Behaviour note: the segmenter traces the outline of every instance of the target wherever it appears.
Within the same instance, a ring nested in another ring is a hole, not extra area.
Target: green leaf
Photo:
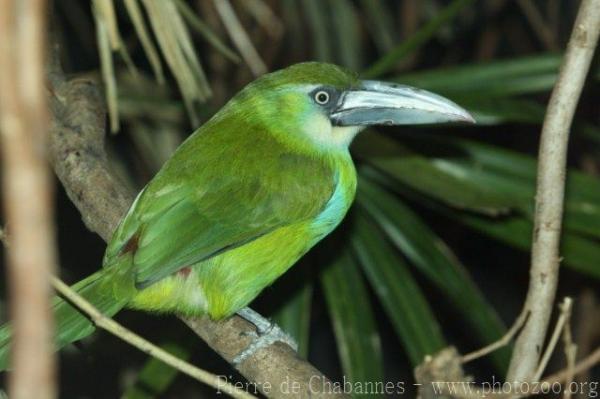
[[[294,338],[298,344],[298,354],[307,359],[309,346],[311,305],[312,301],[313,285],[307,281],[300,290],[289,298],[286,302],[273,316],[275,323]]]
[[[490,168],[499,172],[530,181],[534,181],[536,176],[536,161],[533,157],[510,150],[499,147],[481,143],[475,141],[462,139],[451,139],[441,136],[420,137],[430,142],[429,137],[437,140],[440,145],[444,146],[451,145],[459,149],[465,153],[476,163],[483,167]],[[573,169],[569,169],[568,174],[568,190],[570,195],[577,200],[593,202],[600,202],[600,188],[599,179],[581,172]]]
[[[327,265],[321,274],[321,281],[326,301],[332,322],[343,371],[347,379],[351,382],[378,382],[383,381],[383,363],[380,339],[369,300],[369,295],[362,276],[347,247],[343,247],[331,264]]]
[[[362,58],[360,42],[362,36],[359,27],[360,27],[357,14],[352,3],[347,0],[338,0],[327,2],[330,8],[331,22],[335,36],[336,61],[340,64],[352,70],[359,70],[362,66]]]
[[[450,172],[440,165],[425,157],[403,147],[395,141],[375,132],[370,132],[369,137],[364,139],[359,138],[355,146],[360,157],[365,159],[369,164],[382,171],[387,175],[419,192],[425,193],[448,205],[462,209],[468,209],[492,215],[504,213],[516,205],[515,198],[501,194],[492,187],[484,185],[476,185],[466,176]],[[368,143],[368,147],[362,143]]]
[[[421,28],[406,40],[389,51],[361,75],[367,78],[371,78],[380,76],[389,71],[401,60],[411,53],[415,51],[433,37],[437,33],[439,29],[458,15],[462,9],[471,4],[474,0],[454,0],[448,6],[441,10],[437,16],[429,21]]]
[[[529,213],[521,215],[517,214],[502,215],[498,217],[489,217],[453,209],[431,198],[415,192],[405,190],[388,177],[370,168],[363,168],[362,174],[392,190],[408,196],[425,206],[462,224],[466,225],[491,237],[507,244],[526,251],[530,250],[532,234],[532,217]],[[597,240],[591,239],[579,233],[580,229],[585,232],[585,228],[576,228],[575,221],[568,221],[573,217],[571,211],[567,208],[565,223],[565,229],[561,242],[561,252],[566,266],[576,271],[598,278],[600,277],[600,266],[597,261],[600,256],[600,246]],[[576,172],[570,184],[580,184],[591,177]],[[591,234],[597,235],[598,224],[588,222],[587,227]],[[582,220],[576,221],[586,227],[586,217],[578,216]],[[594,185],[586,186],[595,192],[598,183],[594,183]],[[515,167],[514,172],[520,175],[523,171]],[[513,166],[519,163],[516,157]]]
[[[512,95],[551,90],[556,79],[562,56],[555,54],[542,54],[540,55],[483,63],[440,68],[401,75],[392,80],[449,95],[460,95],[464,97],[484,97],[483,93],[487,96]]]
[[[442,240],[438,237],[407,207],[397,198],[365,178],[360,177],[357,201],[379,225],[386,233],[394,245],[399,248],[415,267],[435,285],[455,306],[472,328],[482,344],[493,342],[502,336],[505,331],[505,327],[493,308],[479,290],[464,267]],[[493,354],[493,359],[497,367],[502,370],[508,365],[509,351],[504,349]]]
[[[471,227],[489,236],[519,249],[527,251],[531,250],[531,244],[533,229],[532,222],[522,217],[513,216],[499,219],[500,220],[482,217],[476,215],[460,214],[451,213],[450,217],[461,223]],[[600,265],[597,260],[600,259],[600,246],[597,242],[575,234],[566,233],[562,235],[561,244],[561,256],[563,257],[565,265],[574,270],[585,274],[600,280]]]
[[[533,157],[497,147],[462,139],[421,133],[406,136],[409,145],[424,148],[432,154],[427,157],[402,146],[392,139],[373,133],[367,138],[370,146],[386,149],[381,154],[362,144],[359,138],[357,148],[364,159],[387,177],[439,202],[454,208],[463,209],[494,216],[514,213],[526,216],[531,222],[533,219],[533,202],[535,189],[536,163]],[[567,190],[564,225],[568,231],[600,238],[600,179],[586,175],[575,170],[569,170],[567,177]]]
[[[333,44],[331,41],[331,35],[328,30],[329,24],[327,20],[326,3],[320,0],[302,0],[302,7],[306,14],[306,18],[310,32],[312,41],[314,45],[315,56],[318,61],[331,62],[333,61],[333,55],[332,50]]]
[[[366,18],[367,28],[371,31],[371,35],[380,52],[386,52],[390,50],[394,43],[395,34],[394,23],[391,11],[385,2],[368,0],[361,0],[360,2]]]
[[[517,123],[538,124],[542,122],[545,114],[545,107],[535,101],[511,98],[497,97],[477,96],[464,97],[460,95],[448,95],[452,100],[468,110],[475,119],[479,127],[489,125],[495,125],[507,123]]]
[[[471,97],[511,96],[542,92],[551,90],[555,83],[562,58],[559,54],[546,53],[537,55],[490,62],[438,68],[395,76],[393,80],[405,84],[414,85],[421,88],[452,96]],[[593,75],[596,80],[600,78],[600,69]]]
[[[404,347],[414,367],[421,363],[426,355],[435,353],[446,346],[440,327],[427,301],[403,259],[395,253],[395,249],[388,243],[386,238],[378,228],[360,212],[356,212],[353,228],[352,241],[353,247],[361,263],[363,269]]]
[[[442,136],[433,138],[420,137],[419,140],[427,140],[429,145],[435,142],[441,147],[447,148],[452,147],[460,151],[465,155],[461,158],[448,158],[432,160],[437,165],[464,177],[476,185],[492,187],[499,194],[515,198],[516,208],[521,213],[526,215],[529,220],[533,222],[533,200],[535,192],[536,171],[537,165],[533,157],[497,147],[462,139],[450,140]],[[566,230],[600,238],[600,179],[569,168],[567,175],[567,180],[564,225]]]

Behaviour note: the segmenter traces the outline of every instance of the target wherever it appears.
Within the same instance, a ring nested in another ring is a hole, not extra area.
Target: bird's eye
[[[328,103],[330,99],[330,96],[328,92],[322,90],[315,93],[314,98],[317,103],[321,105],[324,105]]]

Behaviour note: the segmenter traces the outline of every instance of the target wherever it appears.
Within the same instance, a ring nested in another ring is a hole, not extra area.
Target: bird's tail
[[[102,269],[72,286],[71,288],[87,300],[103,314],[110,317],[114,315],[126,305],[129,300],[130,295],[123,295],[123,291],[117,288],[124,286],[123,282],[128,279],[119,281],[119,276],[110,269]],[[93,333],[95,329],[93,322],[70,303],[59,297],[54,297],[52,301],[52,307],[54,314],[55,332],[55,345],[57,350],[72,342],[82,339]],[[8,322],[0,328],[0,371],[8,368],[8,361],[11,339],[11,326]]]

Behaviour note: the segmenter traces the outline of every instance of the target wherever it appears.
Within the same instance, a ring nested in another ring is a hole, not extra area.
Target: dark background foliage
[[[299,340],[301,353],[333,380],[405,382],[406,394],[413,396],[412,370],[424,356],[452,343],[464,354],[494,340],[518,314],[527,288],[536,150],[544,110],[577,9],[578,1],[430,0],[328,0],[236,0],[232,3],[243,28],[269,71],[305,60],[336,62],[370,77],[405,83],[440,92],[472,111],[479,125],[408,128],[383,128],[364,133],[351,148],[360,172],[358,201],[341,227],[255,302],[257,310],[275,319]],[[178,72],[164,62],[170,57],[158,45],[165,84],[157,84],[145,49],[122,2],[115,2],[116,20],[125,51],[112,52],[121,129],[107,141],[114,166],[131,186],[141,188],[182,140],[255,76],[229,36],[232,22],[223,19],[212,1],[178,1],[173,2],[188,28],[212,94],[206,101],[182,96],[177,84]],[[598,62],[593,66],[575,120],[569,154],[570,172],[559,297],[570,294],[576,301],[574,327],[582,356],[599,343],[600,329],[597,301],[600,273],[600,151]],[[176,398],[214,396],[213,391],[173,372],[107,333],[100,333],[61,352],[61,397],[102,398]],[[103,16],[90,4],[76,0],[55,0],[53,13],[54,29],[62,45],[63,66],[70,73],[101,77],[96,25]],[[96,270],[100,265],[105,244],[85,228],[78,213],[57,183],[56,200],[62,277],[72,283]],[[239,380],[230,367],[175,318],[122,311],[118,321],[206,369]],[[467,367],[479,380],[501,379],[510,353],[507,349]],[[156,43],[150,14],[143,14],[152,42]],[[561,368],[563,358],[555,355],[553,368]],[[192,71],[202,89],[199,69]],[[598,381],[598,371],[586,378]],[[129,56],[136,69],[126,67]]]

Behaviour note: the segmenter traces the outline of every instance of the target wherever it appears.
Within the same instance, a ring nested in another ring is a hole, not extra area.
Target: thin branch
[[[56,260],[56,246],[53,219],[52,182],[43,151],[47,137],[47,113],[44,88],[44,40],[46,21],[46,1],[13,0],[0,2],[0,143],[2,164],[4,209],[10,230],[11,244],[7,251],[7,265],[10,312],[13,324],[13,343],[11,355],[11,364],[13,371],[9,376],[8,386],[11,398],[47,399],[56,398],[55,363],[52,341],[53,325],[50,304],[51,289],[46,276],[53,271]]]
[[[49,153],[51,162],[69,197],[81,213],[86,226],[107,241],[111,238],[113,232],[133,201],[133,195],[112,173],[104,149],[105,127],[105,111],[102,98],[96,86],[90,80],[76,79],[67,82],[56,59],[56,52],[52,52],[53,57],[50,63],[48,78],[52,88],[52,123]],[[308,397],[317,398],[347,397],[347,395],[326,388],[331,383],[323,374],[297,355],[288,345],[277,343],[262,349],[238,366],[237,370],[250,381],[255,383],[268,398]],[[221,322],[215,322],[208,319],[182,319],[214,350],[230,363],[235,356],[249,344],[254,327],[240,317],[233,317]],[[292,386],[299,390],[286,389]]]
[[[282,22],[269,6],[262,0],[245,0],[239,4],[246,9],[265,30],[272,38],[277,39],[282,36],[284,29]]]
[[[99,311],[90,303],[74,291],[58,278],[52,276],[51,281],[52,285],[60,294],[84,313],[88,315],[92,321],[96,326],[105,330],[149,355],[158,359],[189,376],[235,398],[248,399],[255,398],[254,396],[241,389],[235,387],[219,377],[204,370],[198,368],[184,361],[155,345],[121,325],[112,319],[104,315]]]
[[[218,35],[212,31],[212,28],[200,18],[194,9],[183,0],[176,0],[175,3],[182,16],[192,29],[198,32],[211,46],[225,57],[236,64],[241,61],[240,57],[222,41]]]
[[[564,395],[564,399],[570,399],[572,395],[571,387],[571,383],[574,379],[574,370],[576,363],[577,349],[577,345],[573,343],[570,320],[571,322],[571,314],[570,309],[568,315],[563,331],[563,338],[564,350],[567,363],[567,374],[568,372],[567,382],[566,386],[568,387],[565,391]]]
[[[546,3],[547,15],[551,31],[555,32],[557,38],[560,31],[561,9],[561,0],[547,0]]]
[[[556,373],[546,377],[543,381],[545,383],[551,384],[554,382],[567,382],[570,378],[590,369],[600,363],[600,347],[598,347],[589,355],[574,366],[572,370],[568,367]]]
[[[138,0],[125,0],[124,3],[135,30],[156,78],[157,82],[162,85],[165,81],[162,65],[159,54],[150,36]]]
[[[108,105],[109,112],[110,128],[112,133],[117,133],[120,127],[117,85],[113,62],[110,35],[110,31],[107,27],[104,19],[99,14],[96,18],[96,37],[100,57],[101,67],[101,71],[104,83],[106,94],[106,101]]]
[[[572,299],[567,297],[560,306],[561,314],[556,324],[553,335],[538,368],[537,373],[530,381],[535,382],[537,387],[547,389],[557,383],[562,383],[564,398],[569,398],[572,392],[570,383],[577,374],[584,372],[600,362],[600,348],[576,365],[575,360],[576,347],[571,340],[570,323],[572,308]],[[443,374],[450,371],[450,376],[436,374],[434,380],[423,380],[421,376],[423,375],[422,371],[417,371],[417,381],[423,385],[432,384],[432,381],[454,381],[447,384],[438,384],[436,392],[420,389],[421,398],[438,397],[441,389],[448,397],[466,399],[489,398],[516,399],[536,395],[540,390],[533,389],[529,381],[514,382],[500,384],[500,390],[493,386],[477,385],[465,379],[463,375],[454,375],[452,363],[446,360],[448,351],[439,352],[434,358],[427,359],[417,370],[429,364],[429,369],[436,369],[430,365],[437,361],[437,370],[443,370]],[[567,369],[547,377],[543,381],[538,382],[545,367],[556,346],[562,332],[567,360]],[[525,320],[519,317],[511,329],[519,329],[514,326],[522,325]],[[460,362],[464,364],[464,359],[467,355],[460,358]]]
[[[8,248],[8,238],[6,233],[6,229],[1,226],[0,227],[0,245],[1,243],[4,247]]]
[[[584,358],[590,354],[595,348],[595,343],[600,337],[600,323],[597,322],[600,320],[600,308],[596,301],[596,295],[593,288],[585,288],[578,296],[578,300],[576,325],[574,328],[577,333],[573,339],[577,344],[577,355]],[[578,374],[575,380],[579,383],[584,383],[590,380],[591,376],[589,370]]]
[[[533,376],[533,381],[539,381],[555,349],[559,339],[565,328],[567,321],[570,319],[572,307],[572,298],[566,297],[560,307],[560,315],[554,329],[553,333],[541,359]]]
[[[213,0],[218,13],[231,39],[246,62],[254,76],[259,76],[267,72],[267,68],[247,34],[241,23],[237,17],[233,8],[228,0]]]
[[[545,21],[543,16],[532,0],[517,0],[518,3],[533,30],[547,50],[554,51],[558,49],[554,35],[551,29]]]
[[[480,349],[462,356],[461,361],[463,364],[474,360],[484,356],[497,350],[509,344],[512,339],[519,331],[526,321],[528,316],[528,312],[523,311],[519,316],[510,329],[498,340]]]
[[[522,398],[534,395],[534,391],[528,383],[520,388],[518,384],[514,384],[511,390],[518,392],[529,392],[529,394],[516,395],[510,393],[505,387],[500,391],[482,387],[468,382],[463,383],[443,384],[438,386],[445,394],[452,398],[471,399],[491,398],[500,399],[505,399],[509,398],[514,399],[518,397]],[[548,376],[536,385],[541,389],[548,389],[542,387],[551,387],[554,383],[559,383],[567,387],[565,394],[569,387],[568,381],[571,381],[572,377],[582,373],[590,369],[600,363],[600,347],[572,368],[568,367],[557,373]],[[439,397],[439,390],[436,395],[431,397]]]
[[[524,308],[532,313],[516,342],[507,377],[508,381],[529,381],[537,367],[553,307],[558,280],[559,260],[559,247],[562,223],[566,162],[569,131],[578,100],[589,68],[600,31],[600,0],[583,0],[581,4],[557,82],[552,93],[545,117],[540,143],[533,238],[529,288]]]

